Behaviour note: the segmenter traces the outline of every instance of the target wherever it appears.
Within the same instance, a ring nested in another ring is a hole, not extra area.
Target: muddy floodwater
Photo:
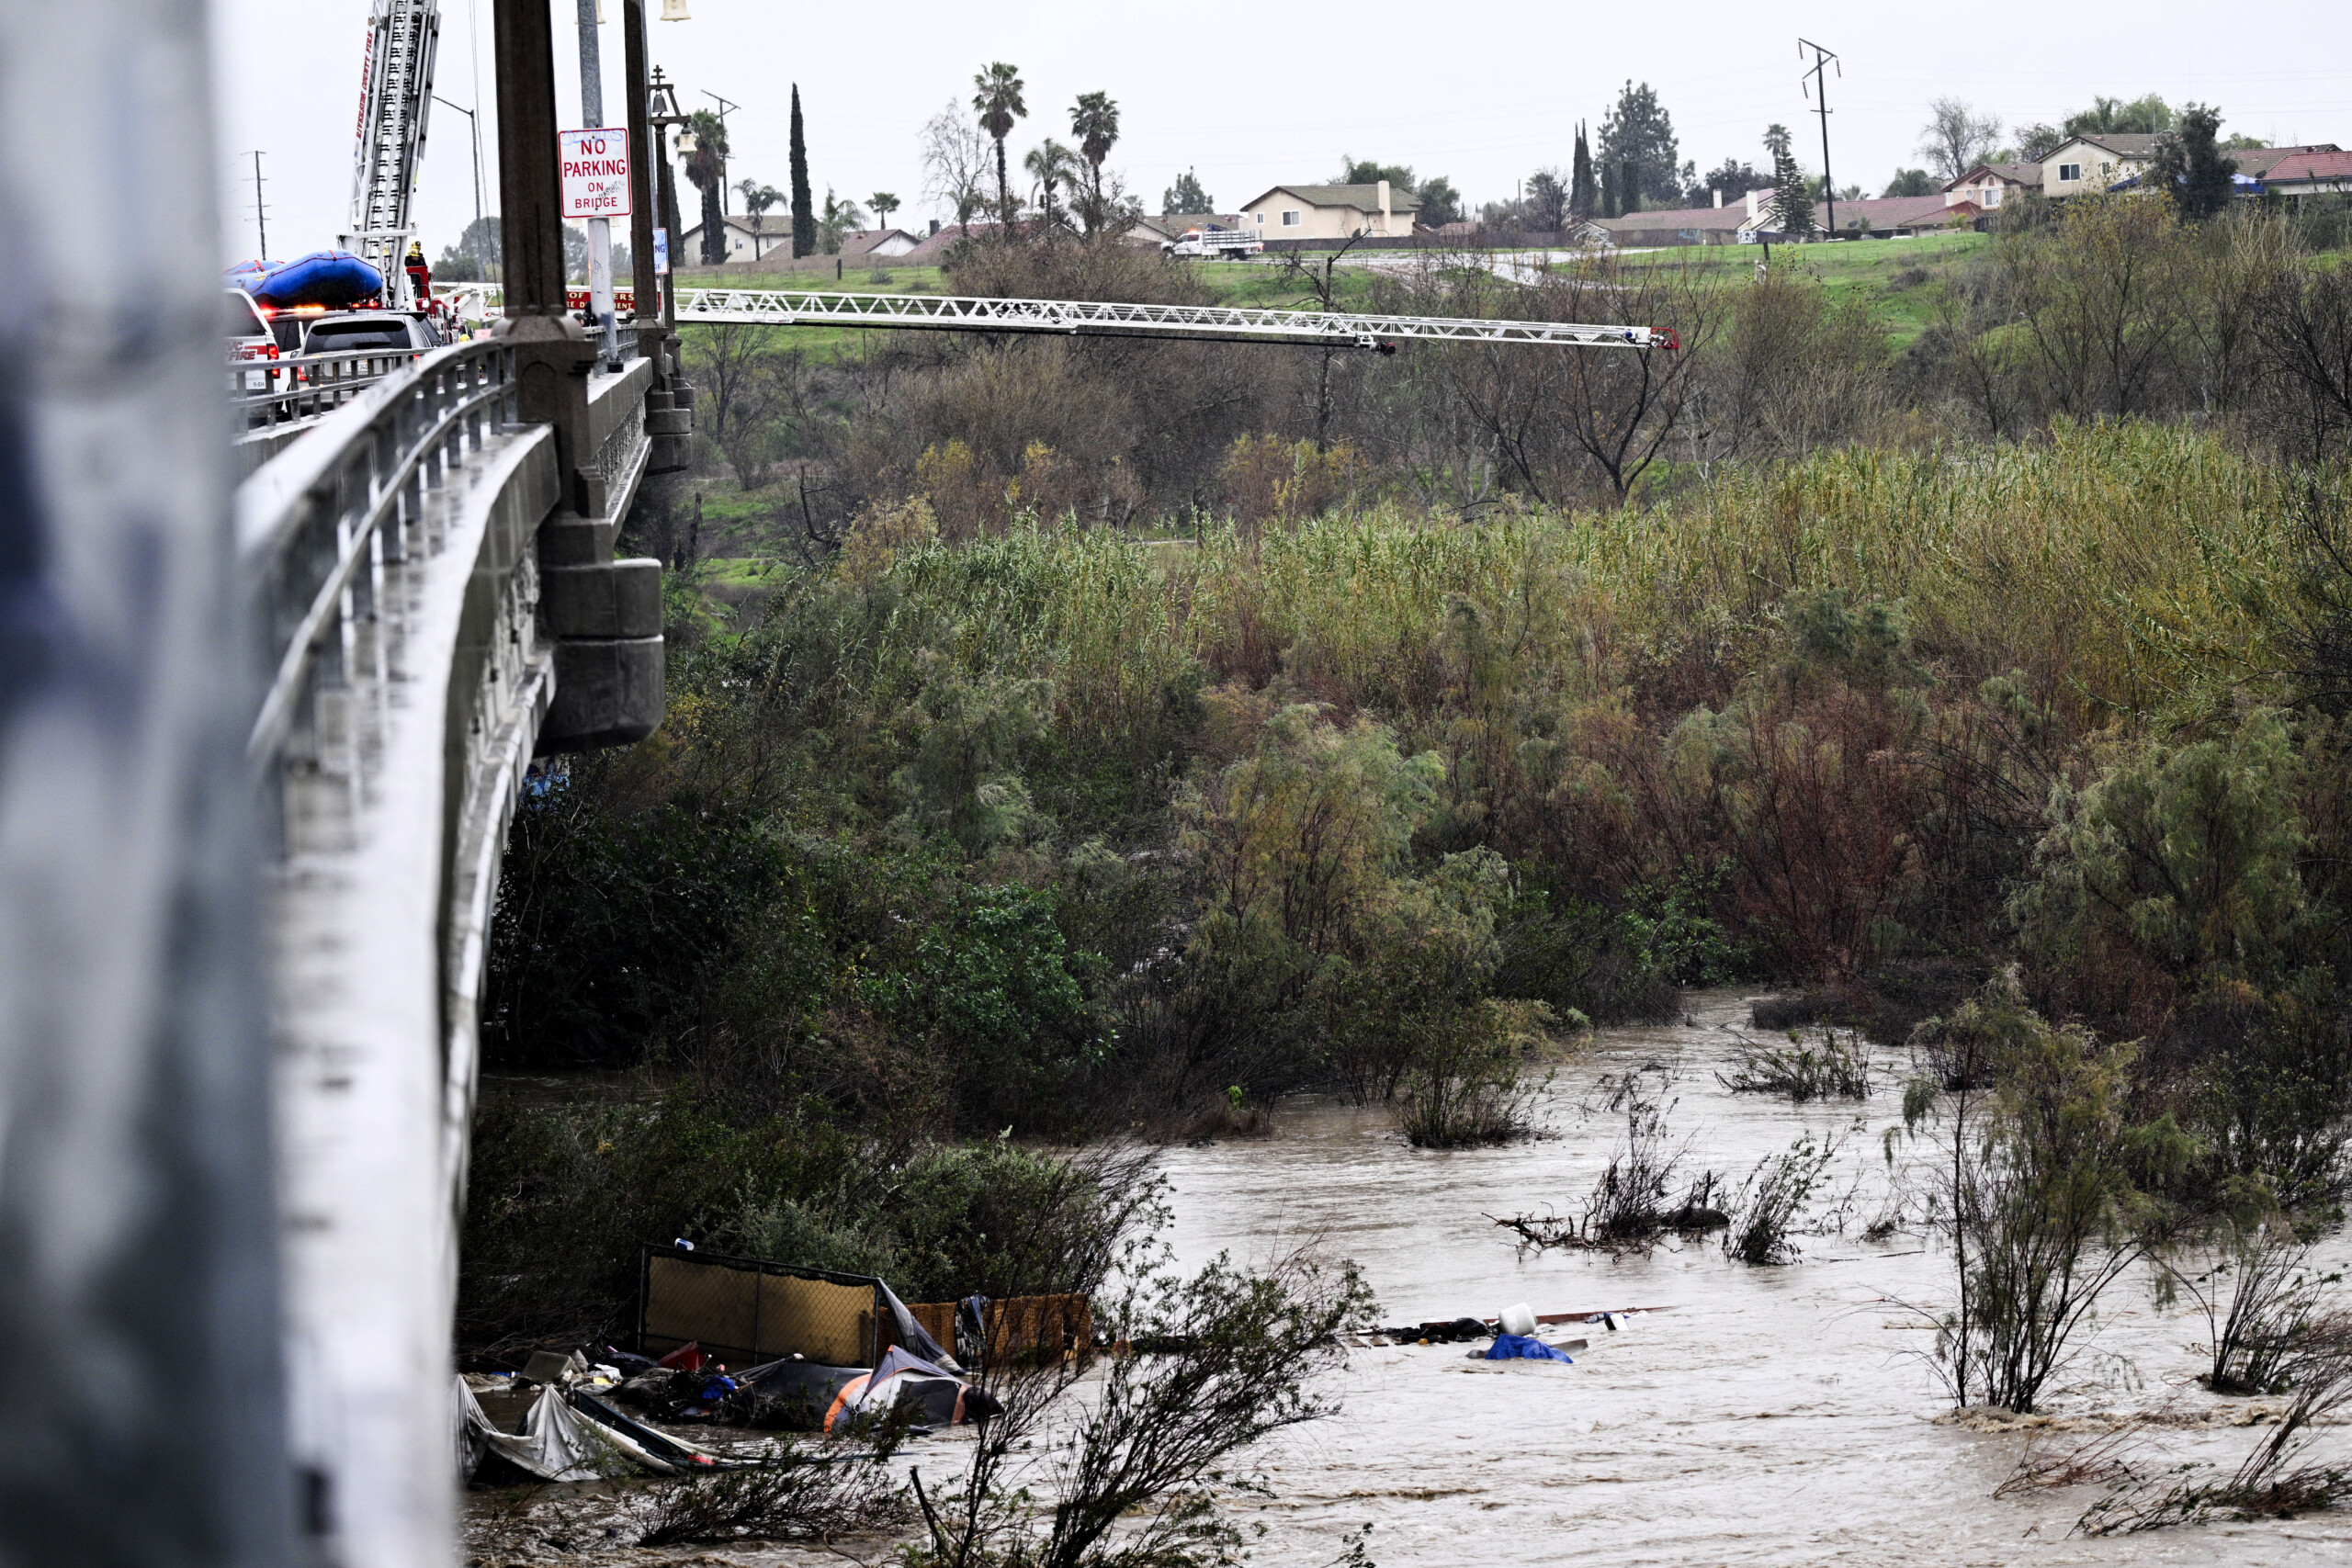
[[[1492,1150],[1429,1154],[1407,1147],[1384,1114],[1335,1106],[1296,1109],[1271,1139],[1170,1151],[1178,1254],[1189,1265],[1226,1249],[1245,1259],[1311,1236],[1359,1262],[1380,1295],[1385,1323],[1481,1315],[1524,1300],[1540,1312],[1671,1305],[1614,1335],[1594,1326],[1574,1366],[1472,1363],[1460,1345],[1359,1348],[1338,1379],[1345,1414],[1278,1440],[1260,1562],[1325,1563],[1346,1529],[1371,1521],[1370,1554],[1381,1564],[1758,1564],[2289,1563],[2352,1562],[2352,1515],[2184,1529],[2107,1540],[2068,1537],[2074,1520],[2098,1494],[2089,1488],[1995,1501],[2029,1437],[1935,1423],[1948,1404],[1922,1356],[1935,1337],[1899,1303],[1941,1303],[1951,1286],[1950,1257],[1911,1228],[1874,1244],[1859,1239],[1892,1193],[1881,1135],[1900,1122],[1900,1082],[1888,1072],[1867,1101],[1805,1106],[1725,1091],[1714,1079],[1747,1028],[1747,1007],[1735,993],[1690,996],[1689,1024],[1610,1031],[1555,1078],[1543,1114],[1556,1136]],[[1609,1159],[1615,1134],[1595,1091],[1600,1077],[1656,1063],[1677,1072],[1670,1128],[1690,1139],[1689,1164],[1739,1175],[1805,1132],[1846,1138],[1842,1189],[1860,1180],[1847,1234],[1804,1236],[1801,1263],[1751,1269],[1705,1242],[1623,1259],[1588,1253],[1521,1254],[1486,1216],[1574,1208]],[[2049,1412],[2069,1427],[2172,1402],[2179,1424],[2151,1439],[2166,1459],[2235,1463],[2260,1428],[2188,1425],[2276,1402],[2215,1400],[2195,1384],[2205,1320],[2189,1309],[2159,1310],[2145,1275],[2120,1281]],[[2341,1234],[2325,1247],[2332,1268],[2352,1259]],[[2337,1427],[2320,1441],[2341,1451],[2348,1435]]]
[[[1890,1170],[1882,1138],[1900,1122],[1900,1062],[1885,1052],[1869,1100],[1806,1105],[1726,1091],[1716,1079],[1750,1028],[1746,999],[1727,991],[1688,996],[1683,1024],[1609,1031],[1556,1073],[1539,1111],[1549,1135],[1500,1148],[1444,1154],[1410,1149],[1385,1111],[1309,1101],[1285,1106],[1272,1136],[1169,1150],[1177,1261],[1192,1268],[1223,1251],[1252,1262],[1310,1240],[1361,1265],[1389,1324],[1480,1315],[1525,1301],[1538,1313],[1662,1307],[1613,1334],[1599,1325],[1545,1329],[1547,1338],[1588,1337],[1574,1364],[1473,1362],[1460,1344],[1359,1348],[1328,1382],[1344,1413],[1281,1436],[1259,1451],[1273,1496],[1233,1499],[1260,1563],[1322,1567],[1367,1522],[1374,1562],[1438,1566],[1850,1563],[1913,1568],[2077,1563],[2352,1563],[2352,1512],[2098,1540],[2071,1534],[2095,1487],[1993,1498],[2029,1443],[2077,1444],[2134,1413],[2169,1408],[2136,1457],[2159,1467],[2205,1461],[2227,1472],[2263,1433],[2248,1422],[2281,1401],[2214,1399],[2196,1385],[2206,1324],[2188,1306],[2160,1307],[2145,1272],[2119,1282],[2047,1408],[2052,1427],[2035,1432],[1957,1425],[1926,1358],[1935,1337],[1912,1307],[1941,1309],[1952,1287],[1950,1256],[1917,1228],[1917,1206],[1883,1240],[1860,1239],[1902,1197],[1906,1168],[1929,1156],[1928,1145],[1902,1145]],[[1669,1245],[1644,1257],[1521,1249],[1487,1216],[1576,1212],[1623,1133],[1603,1102],[1602,1078],[1635,1070],[1672,1074],[1668,1123],[1690,1175],[1709,1168],[1736,1179],[1804,1134],[1842,1140],[1830,1208],[1843,1210],[1843,1228],[1801,1236],[1802,1261],[1761,1269],[1729,1261],[1713,1240]],[[613,1551],[592,1528],[573,1529],[558,1551],[484,1553],[474,1562],[801,1563],[841,1561],[842,1551],[744,1545],[673,1552]],[[904,1458],[939,1486],[960,1467],[968,1435],[944,1433],[914,1443]],[[468,1501],[474,1536],[512,1497],[477,1491]],[[2352,1247],[2340,1231],[2321,1250],[2326,1268],[2352,1266]],[[2324,1431],[2322,1449],[2352,1461],[2352,1430]],[[890,1559],[888,1541],[847,1546],[867,1562]]]

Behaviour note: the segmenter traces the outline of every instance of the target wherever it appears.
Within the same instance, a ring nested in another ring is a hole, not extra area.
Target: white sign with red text
[[[632,213],[627,129],[567,130],[559,132],[562,215],[563,219],[627,218]]]

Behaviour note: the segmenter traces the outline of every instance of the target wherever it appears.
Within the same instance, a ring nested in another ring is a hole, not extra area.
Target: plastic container
[[[1498,1317],[1498,1329],[1500,1334],[1531,1337],[1537,1333],[1538,1327],[1536,1317],[1529,1304],[1522,1303],[1502,1309]]]

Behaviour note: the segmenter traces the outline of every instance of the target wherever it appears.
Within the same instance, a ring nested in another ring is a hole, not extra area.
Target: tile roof
[[[1745,202],[1732,202],[1721,207],[1642,210],[1614,218],[1596,220],[1603,227],[1613,231],[1658,229],[1737,229],[1747,217]]]
[[[2086,132],[2064,139],[2060,147],[2080,141],[2100,146],[2121,156],[2135,158],[2152,156],[2161,137],[2154,133],[2098,133]]]
[[[1862,227],[1871,229],[1902,227],[1945,221],[1951,218],[1973,216],[1980,209],[1971,201],[1948,206],[1941,193],[1929,196],[1865,199],[1859,201],[1838,200],[1837,208],[1839,229],[1852,228],[1855,217],[1862,219]],[[1815,223],[1827,227],[1827,204],[1815,203]]]
[[[2259,176],[2287,162],[2308,163],[2315,156],[2342,155],[2334,143],[2320,143],[2275,148],[2230,150],[2224,153],[2237,164],[2237,173],[2251,176]]]
[[[1271,188],[1245,207],[1254,206],[1279,191],[1287,191],[1315,207],[1351,207],[1368,212],[1379,211],[1377,186],[1373,184],[1332,185],[1318,184],[1311,185],[1283,184]],[[1390,208],[1393,212],[1417,211],[1420,204],[1412,194],[1392,186]]]
[[[2342,180],[2352,177],[2352,152],[2328,151],[2324,152],[2295,152],[2269,164],[2262,176],[2267,183],[2277,184],[2305,180]]]
[[[2038,163],[1979,163],[1958,178],[1945,183],[1939,189],[1949,191],[1960,186],[1983,183],[1983,176],[1987,174],[2009,183],[2038,188],[2042,185],[2041,165]]]

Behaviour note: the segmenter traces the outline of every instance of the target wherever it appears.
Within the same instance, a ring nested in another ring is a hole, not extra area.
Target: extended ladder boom
[[[341,237],[341,246],[374,265],[384,275],[387,303],[396,308],[413,304],[401,262],[412,230],[411,207],[422,169],[438,30],[437,0],[372,0],[364,59],[350,230]]]
[[[1679,341],[1671,330],[1637,326],[1542,321],[973,297],[744,290],[681,290],[675,302],[678,324],[849,325],[907,329],[1343,344],[1385,351],[1398,342],[1419,340],[1676,350]]]

